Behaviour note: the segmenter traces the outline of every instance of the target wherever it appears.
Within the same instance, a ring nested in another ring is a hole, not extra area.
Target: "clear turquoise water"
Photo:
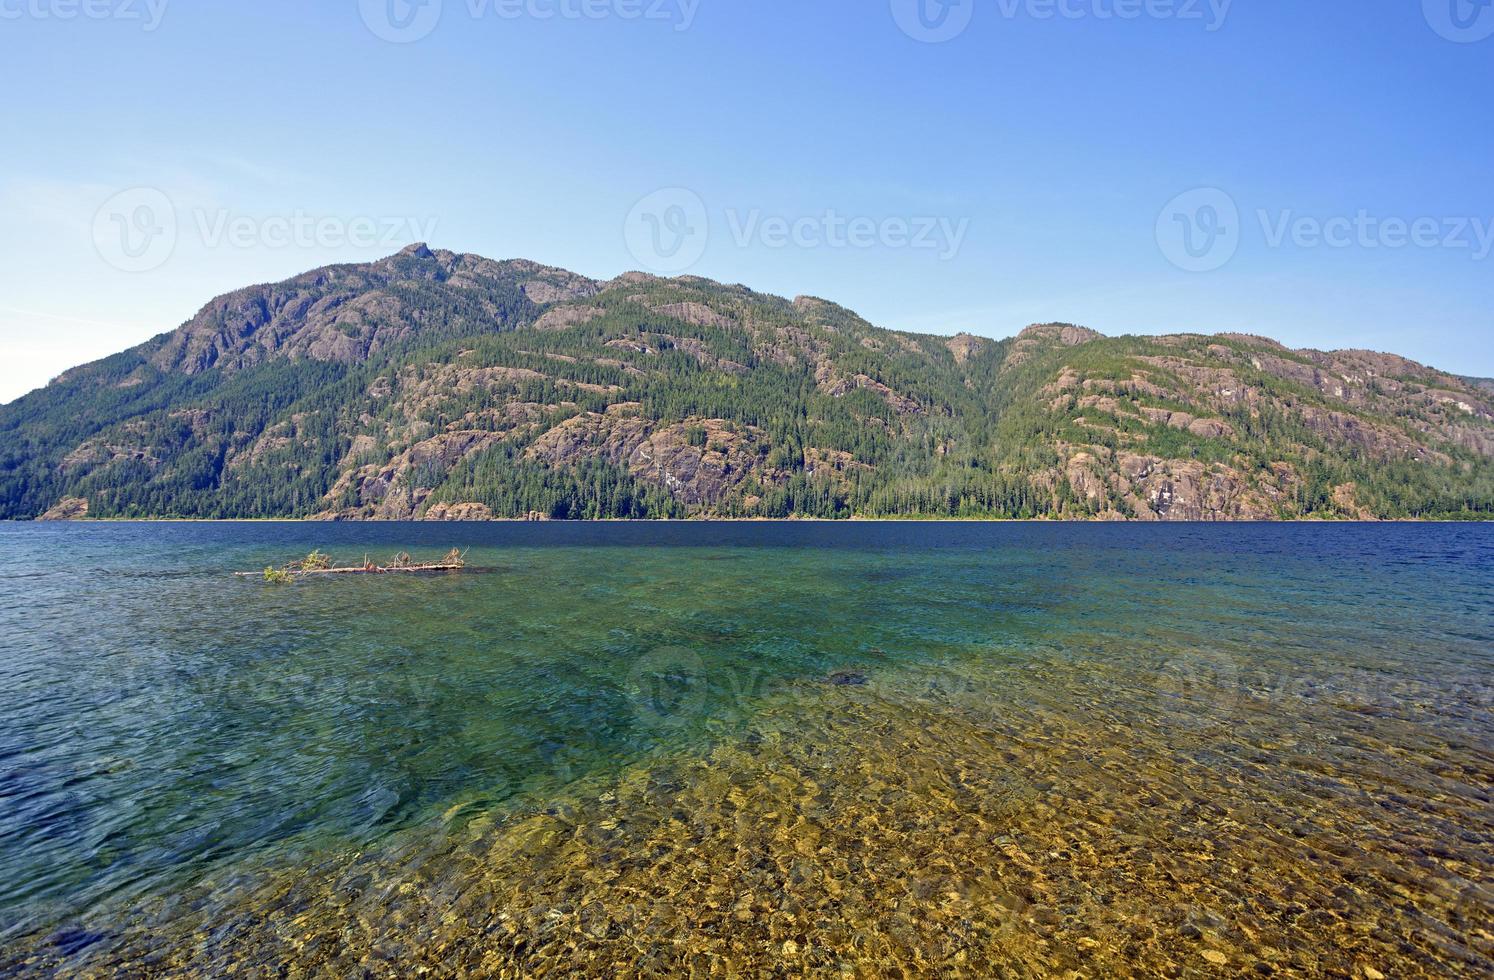
[[[1438,917],[1439,941],[1400,951],[1409,970],[1480,969],[1491,947],[1465,919],[1488,908],[1494,744],[1494,526],[1166,526],[877,524],[605,525],[0,525],[0,936],[13,953],[60,968],[147,943],[126,926],[138,911],[194,887],[213,888],[214,921],[244,921],[266,876],[378,851],[385,868],[413,867],[405,849],[461,814],[501,828],[589,788],[707,760],[768,738],[788,760],[814,741],[847,747],[844,768],[814,777],[848,817],[858,806],[851,774],[910,767],[990,770],[980,802],[1061,792],[1124,812],[1196,770],[1250,803],[1314,810],[1313,793],[1395,816],[1385,834],[1411,840],[1453,898],[1424,897],[1420,914]],[[470,548],[466,574],[334,577],[278,586],[227,574],[280,563],[319,547],[341,559],[438,554],[455,545]],[[1389,858],[1361,840],[1365,858],[1312,880],[1331,896]],[[289,957],[262,937],[240,938],[215,952],[219,968],[239,956]],[[1129,771],[1126,784],[1069,769],[1071,759],[1110,757]],[[953,719],[980,738],[899,754]],[[676,811],[703,783],[680,775],[649,805]],[[1282,863],[1312,861],[1264,832],[1253,844]],[[823,733],[808,720],[827,697],[846,709]],[[543,891],[546,861],[503,873]],[[1101,948],[1135,967],[1144,956],[1103,935]],[[1389,976],[1396,943],[1366,946]],[[1157,827],[1176,829],[1188,814],[1161,807]],[[1155,955],[1212,968],[1173,949],[1160,937]],[[1230,960],[1270,958],[1238,938]],[[450,858],[435,881],[475,876]],[[1020,934],[1001,947],[1036,957]],[[783,957],[782,943],[765,932],[761,949]],[[794,950],[835,946],[806,934]]]

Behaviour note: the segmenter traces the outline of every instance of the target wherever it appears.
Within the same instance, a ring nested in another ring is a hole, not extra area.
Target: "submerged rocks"
[[[750,729],[691,751],[652,753],[620,769],[581,778],[513,807],[461,800],[439,819],[312,867],[295,864],[225,877],[142,908],[139,918],[99,941],[81,929],[23,939],[0,954],[0,975],[546,975],[1261,976],[1406,977],[1488,974],[1488,902],[1465,882],[1489,873],[1476,745],[1419,747],[1419,734],[1395,721],[1370,719],[1343,726],[1337,710],[1287,696],[1255,711],[1242,703],[1224,737],[1155,723],[1151,680],[1107,646],[1075,645],[1073,658],[1020,668],[978,660],[958,668],[879,668],[877,697],[839,697],[819,683],[789,685],[756,704]],[[1266,747],[1318,733],[1339,755]],[[865,683],[861,672],[843,668],[822,678],[830,683]],[[1396,779],[1394,800],[1362,791]]]

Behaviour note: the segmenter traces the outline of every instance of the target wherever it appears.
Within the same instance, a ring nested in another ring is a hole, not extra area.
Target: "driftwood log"
[[[402,566],[385,566],[334,568],[311,570],[301,570],[289,571],[286,573],[298,577],[303,576],[349,574],[374,574],[408,572],[460,570],[468,567],[464,564],[433,563],[429,564]],[[264,571],[255,572],[235,572],[234,575],[240,577],[263,577]]]
[[[426,563],[414,563],[408,553],[402,552],[395,556],[390,564],[382,566],[375,564],[366,557],[362,565],[346,567],[332,567],[331,559],[320,552],[314,552],[306,559],[290,563],[280,569],[268,569],[256,572],[234,572],[235,577],[262,577],[272,581],[313,575],[376,574],[407,572],[455,571],[466,568],[464,553],[459,549],[454,548],[438,561]]]

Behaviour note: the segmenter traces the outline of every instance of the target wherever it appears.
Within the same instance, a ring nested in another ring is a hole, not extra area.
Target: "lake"
[[[285,964],[326,974],[628,972],[932,973],[1403,976],[1494,975],[1494,525],[863,524],[0,524],[0,972],[258,972]],[[231,576],[323,550],[346,562],[438,554],[469,548],[464,573],[329,577],[277,584]]]

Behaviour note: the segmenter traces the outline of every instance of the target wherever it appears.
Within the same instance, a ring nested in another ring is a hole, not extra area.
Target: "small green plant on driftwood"
[[[264,572],[265,581],[280,584],[294,582],[297,573],[312,571],[325,571],[332,567],[331,557],[317,549],[304,558],[290,562],[278,569],[267,567]]]
[[[381,566],[365,557],[361,565],[340,568],[334,566],[332,557],[318,550],[313,552],[305,558],[290,562],[279,568],[267,567],[262,574],[266,582],[277,583],[289,583],[304,575],[371,573],[400,572],[443,571],[459,570],[466,567],[465,555],[460,548],[453,548],[437,561],[426,563],[416,563],[407,552],[401,552],[393,557],[389,564]],[[262,573],[234,573],[239,576],[254,576]]]
[[[332,558],[319,550],[314,550],[305,558],[292,562],[284,567],[288,571],[322,571],[332,568]]]

